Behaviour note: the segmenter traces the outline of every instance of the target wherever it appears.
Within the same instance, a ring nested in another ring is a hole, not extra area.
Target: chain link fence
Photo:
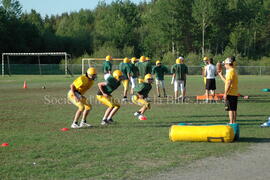
[[[65,73],[65,65],[63,64],[41,64],[40,66],[37,64],[10,64],[9,66],[5,64],[4,73],[6,75],[64,75]],[[270,75],[270,66],[237,66],[238,74],[241,75]],[[68,67],[68,73],[76,75],[81,74],[82,70],[82,65],[80,64],[69,64]],[[189,66],[189,75],[201,75],[201,67],[199,66]],[[102,64],[96,64],[95,66],[98,72],[98,73],[102,74],[103,73],[102,68]],[[119,67],[115,65],[114,64],[113,69],[117,69]],[[166,66],[169,70],[172,66]],[[2,73],[2,67],[1,69],[1,75]]]

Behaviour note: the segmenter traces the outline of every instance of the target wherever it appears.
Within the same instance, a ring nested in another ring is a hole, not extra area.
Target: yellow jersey
[[[83,75],[79,77],[73,82],[73,84],[78,92],[82,95],[86,93],[85,92],[93,86],[94,82],[94,80],[91,80],[87,77],[85,76],[87,75]]]
[[[238,96],[238,76],[236,71],[233,67],[232,69],[227,70],[226,75],[226,85],[231,79],[232,83],[231,86],[229,88],[228,95],[237,96]]]

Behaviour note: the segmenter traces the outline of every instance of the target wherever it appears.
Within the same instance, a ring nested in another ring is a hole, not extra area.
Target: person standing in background
[[[188,72],[188,68],[184,63],[184,58],[182,57],[178,57],[180,58],[176,59],[176,64],[173,65],[171,70],[172,76],[172,82],[174,85],[174,97],[176,101],[178,101],[181,97],[183,102],[184,101],[186,94],[186,80]],[[178,93],[179,89],[181,92],[181,96],[178,97]]]
[[[131,65],[131,79],[130,77],[131,85],[131,89],[130,94],[133,95],[134,95],[134,89],[137,83],[137,80],[139,73],[138,67],[136,66],[137,60],[136,56],[135,58],[134,56],[131,60],[130,67]]]
[[[156,67],[155,65],[152,71],[153,76],[155,73],[156,75],[156,88],[158,97],[162,97],[160,95],[160,86],[163,90],[164,97],[167,97],[165,88],[164,77],[165,73],[169,72],[168,71],[168,69],[163,65],[162,64],[160,60],[157,60],[156,63]]]
[[[215,95],[216,86],[216,82],[215,78],[217,74],[216,67],[217,66],[213,65],[213,59],[211,58],[206,62],[207,64],[204,69],[204,75],[206,78],[206,83],[205,87],[206,91],[206,103],[208,103],[209,99],[209,93],[210,91],[213,98],[211,99],[214,99]]]
[[[107,57],[106,55],[106,60],[103,64],[104,79],[106,80],[112,73],[112,65],[110,61],[112,60],[112,58],[109,54]]]

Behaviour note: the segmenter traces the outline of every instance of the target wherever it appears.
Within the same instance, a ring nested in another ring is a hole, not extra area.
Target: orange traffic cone
[[[24,83],[23,88],[26,89],[27,89],[27,84],[25,80]]]

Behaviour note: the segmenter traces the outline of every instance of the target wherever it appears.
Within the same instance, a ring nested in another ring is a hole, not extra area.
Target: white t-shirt
[[[205,70],[206,74],[206,79],[215,79],[216,73],[216,66],[212,65],[214,64],[210,64],[206,66],[206,72]]]

